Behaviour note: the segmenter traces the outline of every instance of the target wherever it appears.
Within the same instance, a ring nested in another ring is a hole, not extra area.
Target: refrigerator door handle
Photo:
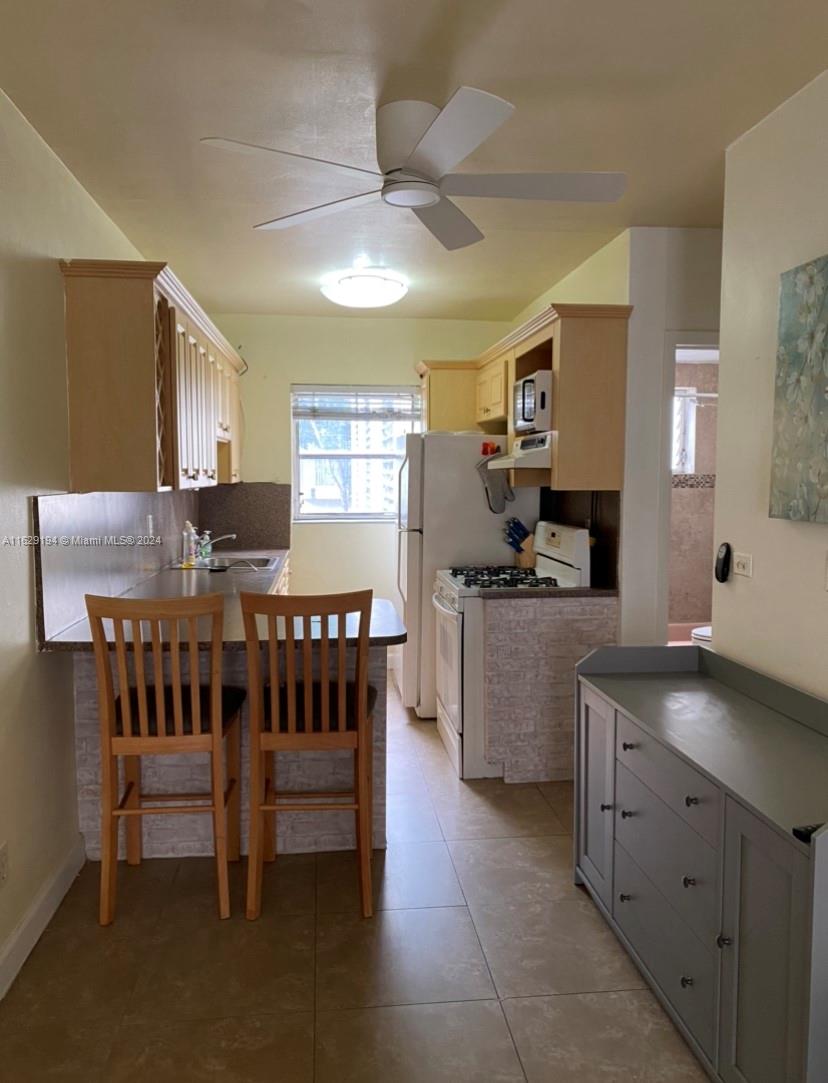
[[[397,522],[398,532],[403,529],[402,524],[402,481],[406,466],[409,459],[407,452],[398,470],[397,489],[398,502],[397,507]],[[399,564],[399,554],[398,556],[398,566]]]
[[[402,527],[398,527],[397,532],[397,561],[396,580],[398,592],[405,603],[406,599],[403,594],[401,580],[402,549],[401,540],[401,535],[406,532]]]

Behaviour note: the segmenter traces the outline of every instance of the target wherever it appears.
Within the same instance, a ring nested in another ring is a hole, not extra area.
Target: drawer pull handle
[[[622,819],[626,819],[631,817],[635,814],[629,810],[621,810],[621,815]]]
[[[696,886],[696,879],[685,875],[682,878],[682,883],[684,888],[688,888]]]
[[[620,893],[618,897],[619,902],[623,903],[632,900],[632,896],[630,894]]]
[[[700,805],[700,800],[698,797],[689,795],[685,797],[685,803],[688,808],[694,806]]]
[[[629,751],[633,750],[637,747],[635,743],[624,741],[622,743],[622,751]]]
[[[603,812],[609,811],[613,808],[612,804],[602,803],[600,805],[600,810]]]
[[[682,988],[691,988],[694,984],[694,980],[692,977],[682,976],[680,982]]]
[[[729,937],[720,934],[716,939],[717,946],[721,949],[731,946],[733,943],[733,939]]]

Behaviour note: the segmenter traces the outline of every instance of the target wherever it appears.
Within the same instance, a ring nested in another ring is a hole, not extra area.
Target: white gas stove
[[[437,646],[436,669],[438,730],[451,760],[462,778],[498,777],[503,769],[485,759],[484,738],[483,603],[504,590],[529,592],[535,589],[588,587],[590,583],[589,536],[587,530],[542,521],[537,524],[534,536],[536,567],[531,570],[508,566],[460,566],[438,571],[434,585],[433,603],[437,621]]]

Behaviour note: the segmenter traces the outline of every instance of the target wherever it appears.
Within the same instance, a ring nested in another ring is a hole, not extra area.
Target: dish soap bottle
[[[184,529],[182,533],[182,554],[181,567],[187,569],[195,567],[197,554],[198,538],[197,532],[190,521],[186,520],[184,525]]]

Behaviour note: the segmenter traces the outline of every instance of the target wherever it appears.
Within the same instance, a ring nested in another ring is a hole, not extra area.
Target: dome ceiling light
[[[356,265],[348,269],[333,272],[324,277],[320,288],[323,295],[336,304],[354,308],[372,308],[389,306],[401,300],[408,291],[408,281],[403,275],[384,267]]]

